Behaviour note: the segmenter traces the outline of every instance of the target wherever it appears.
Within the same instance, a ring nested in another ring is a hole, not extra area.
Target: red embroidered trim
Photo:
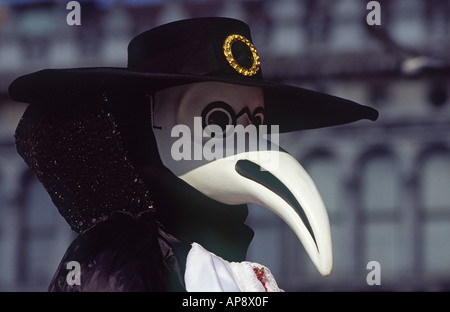
[[[260,281],[264,288],[267,293],[267,289],[265,284],[264,269],[265,268],[261,268],[253,267],[253,270],[258,280]]]

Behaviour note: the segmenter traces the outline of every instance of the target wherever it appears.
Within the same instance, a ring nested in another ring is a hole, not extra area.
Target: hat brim
[[[9,90],[10,97],[15,101],[28,103],[39,102],[54,102],[61,99],[96,96],[103,93],[127,91],[128,92],[144,92],[148,93],[174,86],[190,83],[209,81],[214,81],[256,87],[260,87],[264,90],[266,117],[266,123],[270,125],[279,125],[280,132],[286,132],[332,126],[350,123],[361,119],[376,120],[379,113],[374,109],[346,99],[302,88],[264,81],[235,77],[211,76],[180,74],[152,73],[132,71],[126,68],[100,67],[93,68],[53,69],[46,69],[19,77],[10,85]]]

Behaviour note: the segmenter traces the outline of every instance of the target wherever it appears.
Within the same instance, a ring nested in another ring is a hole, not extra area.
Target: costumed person
[[[324,205],[312,180],[298,162],[275,143],[269,143],[266,136],[258,136],[258,145],[246,144],[240,151],[234,143],[226,144],[228,139],[236,136],[238,127],[276,126],[281,133],[344,124],[363,119],[377,120],[378,114],[374,109],[348,100],[300,88],[268,82],[263,79],[260,59],[251,38],[249,27],[241,21],[227,18],[198,18],[169,23],[144,32],[133,39],[128,46],[128,66],[124,68],[95,68],[47,69],[19,77],[9,87],[12,100],[29,103],[16,131],[16,145],[18,151],[45,187],[59,211],[78,236],[68,248],[49,286],[49,291],[280,291],[268,267],[246,260],[246,254],[254,232],[244,223],[248,214],[247,203],[254,203],[278,214],[293,229],[321,275],[330,275],[332,268],[332,249],[329,220]],[[72,261],[80,262],[80,285],[67,283],[67,264]]]

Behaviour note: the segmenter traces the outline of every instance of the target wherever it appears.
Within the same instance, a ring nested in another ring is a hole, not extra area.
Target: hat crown
[[[135,37],[128,46],[128,68],[135,71],[157,73],[198,75],[205,76],[244,76],[237,69],[230,65],[224,53],[224,42],[231,35],[238,35],[244,37],[252,47],[251,33],[248,25],[242,21],[230,18],[201,18],[189,19],[170,23],[148,30]],[[252,50],[244,44],[240,46],[236,44],[232,53],[237,55],[248,54],[252,57]],[[248,75],[255,79],[262,79],[261,72],[255,71],[255,75]],[[247,65],[249,60],[243,60],[243,66]],[[240,51],[236,52],[236,46]]]

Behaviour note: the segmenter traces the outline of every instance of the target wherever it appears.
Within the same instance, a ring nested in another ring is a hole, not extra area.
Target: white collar
[[[240,262],[229,262],[210,252],[197,243],[193,243],[187,257],[185,276],[185,280],[186,290],[190,292],[261,292],[267,291],[272,292],[283,291],[278,286],[273,276],[268,268],[260,264],[248,261]],[[260,276],[261,282],[254,270],[260,270]]]

